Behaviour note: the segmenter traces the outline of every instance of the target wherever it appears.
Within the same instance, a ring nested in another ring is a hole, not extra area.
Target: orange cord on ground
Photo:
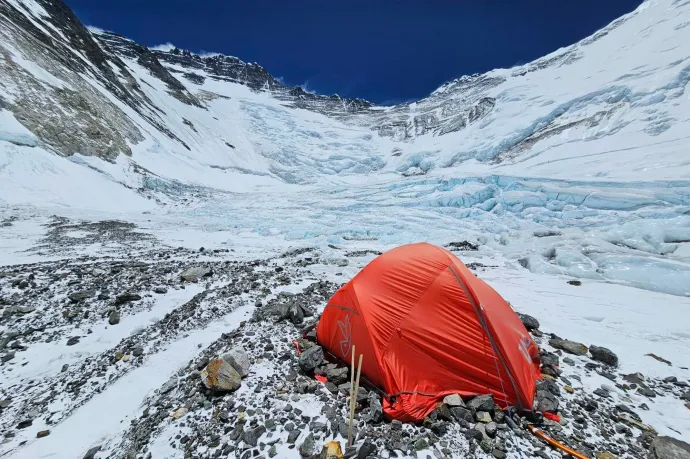
[[[545,433],[532,425],[527,425],[528,429],[536,436],[547,442],[548,444],[565,452],[578,459],[591,459],[586,456],[573,450],[550,437]]]

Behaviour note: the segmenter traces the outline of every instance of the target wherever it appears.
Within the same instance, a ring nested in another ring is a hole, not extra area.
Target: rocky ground
[[[32,264],[0,267],[0,427],[3,437],[0,451],[21,455],[25,448],[50,437],[82,407],[109,394],[112,387],[174,351],[174,345],[201,331],[222,330],[178,359],[170,378],[154,385],[118,436],[93,443],[78,455],[88,458],[328,457],[321,449],[334,438],[341,443],[345,457],[369,458],[386,457],[562,457],[526,430],[527,420],[515,415],[513,430],[506,415],[488,395],[469,400],[450,396],[420,426],[383,420],[379,395],[373,388],[359,388],[352,449],[345,449],[348,411],[349,369],[325,360],[311,328],[329,297],[345,280],[337,270],[351,263],[360,266],[377,254],[372,250],[344,251],[338,260],[322,258],[319,249],[302,249],[256,260],[239,260],[230,249],[200,248],[193,250],[161,246],[129,224],[113,221],[90,225],[55,218],[44,241],[35,248],[51,259]],[[540,327],[537,318],[520,315],[541,349],[543,380],[538,383],[537,408],[548,413],[544,419],[532,419],[545,433],[591,458],[690,458],[688,446],[657,434],[653,427],[643,423],[639,414],[655,403],[690,405],[689,382],[673,377],[658,379],[618,372],[616,351],[570,341]],[[115,244],[109,255],[64,256],[68,252],[96,243]],[[477,250],[471,243],[457,243],[456,250]],[[473,263],[472,270],[492,269],[483,263]],[[333,268],[325,275],[324,264]]]

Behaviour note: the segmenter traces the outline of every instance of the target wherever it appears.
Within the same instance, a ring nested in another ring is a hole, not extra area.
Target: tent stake
[[[351,407],[349,423],[348,434],[348,440],[347,447],[352,446],[352,430],[353,420],[356,404],[356,400],[358,392],[361,373],[362,359],[363,361],[363,353],[359,357],[357,373],[353,395],[351,397]]]

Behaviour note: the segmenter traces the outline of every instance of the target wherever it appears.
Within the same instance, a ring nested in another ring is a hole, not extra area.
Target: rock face
[[[224,360],[220,359],[216,359],[211,361],[201,373],[201,378],[204,385],[209,389],[221,392],[236,391],[241,385],[241,377],[237,371],[228,363]]]
[[[677,439],[665,436],[659,436],[652,441],[649,452],[649,459],[690,459],[690,444]]]
[[[549,340],[549,344],[553,347],[574,355],[586,355],[588,348],[583,344],[572,341],[566,340],[554,339]]]
[[[611,366],[618,366],[618,359],[617,355],[607,348],[590,345],[589,351],[593,359],[601,362]]]
[[[305,372],[310,372],[314,370],[317,366],[321,364],[324,358],[323,349],[319,346],[314,346],[301,353],[298,363],[300,368]]]
[[[223,356],[223,360],[224,360],[232,366],[242,378],[243,378],[249,375],[251,364],[248,356],[246,352],[241,348],[237,347],[238,348],[234,348]]]

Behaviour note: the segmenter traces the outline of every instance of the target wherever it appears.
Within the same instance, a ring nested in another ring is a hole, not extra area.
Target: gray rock
[[[7,362],[15,358],[15,352],[9,352],[1,356],[0,359],[0,361],[5,362]]]
[[[618,365],[618,359],[617,355],[607,348],[590,345],[589,351],[593,359],[614,367]]]
[[[550,391],[544,390],[537,390],[536,399],[537,397],[537,409],[540,411],[549,411],[553,412],[557,411],[559,406],[559,402],[557,398]]]
[[[223,356],[223,360],[230,364],[237,372],[243,378],[249,375],[251,364],[248,356],[244,349],[240,347],[235,347]]]
[[[4,400],[0,400],[0,409],[2,409],[6,408],[10,405],[11,401],[11,399],[2,399]]]
[[[488,423],[485,426],[485,431],[488,436],[492,438],[494,438],[496,435],[498,428],[497,424],[493,421]]]
[[[593,391],[594,394],[599,396],[602,397],[607,398],[610,396],[608,390],[602,388],[598,388]]]
[[[110,325],[115,325],[119,323],[120,321],[120,314],[118,310],[113,310],[109,313],[108,317],[108,321]]]
[[[33,420],[31,419],[27,419],[18,423],[17,428],[19,429],[23,429],[32,426]]]
[[[209,389],[221,392],[234,391],[238,389],[241,385],[241,377],[237,371],[228,363],[224,360],[220,359],[216,359],[211,361],[201,373],[201,379],[204,385]]]
[[[553,353],[545,352],[544,352],[540,354],[541,365],[548,365],[556,367],[560,366],[559,365],[559,356]]]
[[[656,394],[653,390],[646,387],[639,387],[637,390],[638,393],[644,396],[646,396],[650,398],[655,398]]]
[[[337,385],[344,383],[348,380],[348,368],[344,367],[339,368],[327,369],[325,373],[328,380],[329,381]]]
[[[506,456],[505,452],[499,449],[495,448],[494,448],[491,453],[496,459],[504,459]]]
[[[471,411],[492,411],[495,405],[493,399],[493,395],[488,394],[475,397],[469,401],[466,405]]]
[[[639,373],[634,373],[626,375],[623,376],[623,379],[628,382],[635,384],[643,384],[645,379],[644,375],[638,372]]]
[[[475,418],[477,422],[486,423],[488,423],[492,421],[490,413],[485,411],[477,411],[475,414]]]
[[[160,394],[165,394],[169,392],[174,389],[177,385],[177,381],[174,379],[170,379],[172,380],[169,380],[161,386],[160,390]]]
[[[429,447],[428,441],[424,438],[420,438],[415,441],[414,446],[415,451],[421,451]]]
[[[261,425],[253,429],[249,429],[244,431],[243,436],[243,441],[247,444],[253,447],[257,447],[259,438],[266,432],[265,426]]]
[[[294,303],[289,305],[286,311],[286,318],[292,323],[296,325],[302,324],[305,315],[303,309],[299,304]]]
[[[313,434],[309,432],[309,434],[305,439],[303,443],[299,447],[299,452],[301,456],[307,458],[311,457],[314,453],[315,449],[315,443]]]
[[[180,277],[184,280],[190,282],[198,282],[201,278],[206,277],[212,274],[211,268],[204,267],[198,266],[200,267],[192,267],[187,269],[181,273]]]
[[[79,343],[80,338],[78,337],[72,337],[70,338],[69,338],[66,344],[69,346],[75,345],[78,343]]]
[[[449,406],[447,407],[462,407],[466,406],[462,398],[457,394],[452,394],[447,396],[443,399],[443,403],[447,405]]]
[[[76,303],[83,300],[93,297],[95,294],[95,290],[83,290],[85,291],[81,291],[70,294],[68,297],[72,302]]]
[[[361,445],[357,451],[356,459],[364,459],[375,454],[377,450],[376,446],[368,440],[365,440]]]
[[[301,353],[298,363],[300,367],[303,371],[308,373],[312,371],[319,365],[323,362],[324,358],[323,349],[319,346],[314,346]]]
[[[456,420],[460,421],[463,420],[467,422],[473,422],[474,419],[470,410],[464,407],[454,407],[450,409],[451,414]]]
[[[383,419],[382,405],[378,395],[373,391],[371,391],[368,396],[369,410],[369,421],[373,423],[377,423],[382,421]]]
[[[115,303],[117,305],[121,305],[129,302],[141,300],[141,296],[137,294],[129,293],[125,293],[120,295],[119,294],[116,298]]]
[[[574,355],[586,355],[588,348],[583,344],[572,341],[566,340],[554,339],[550,339],[549,344],[553,347]]]
[[[649,452],[649,459],[690,459],[690,444],[674,438],[666,436],[658,436],[652,441]]]
[[[141,346],[135,346],[133,349],[133,355],[136,357],[143,355],[144,351],[143,347]]]
[[[531,331],[532,330],[539,329],[540,325],[537,319],[533,317],[526,314],[516,313],[523,324],[527,330]]]
[[[84,459],[94,459],[96,453],[100,451],[101,447],[102,446],[98,445],[89,449],[83,458]]]
[[[168,292],[167,288],[163,287],[157,287],[152,291],[157,294],[165,294]]]

